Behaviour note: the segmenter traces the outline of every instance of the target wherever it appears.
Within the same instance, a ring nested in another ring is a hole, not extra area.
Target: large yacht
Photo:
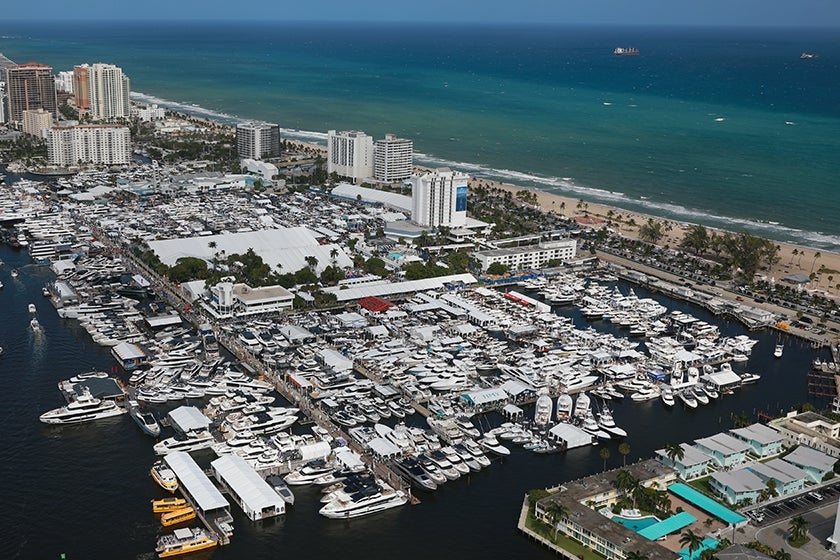
[[[394,489],[383,482],[377,486],[373,486],[353,494],[349,494],[340,490],[335,493],[335,498],[320,509],[319,513],[327,518],[340,519],[359,517],[403,505],[409,500],[403,491]]]
[[[47,412],[40,416],[40,421],[47,424],[74,424],[121,415],[127,412],[125,408],[118,406],[114,401],[95,398],[89,392],[85,392],[67,405]]]
[[[214,442],[214,438],[210,432],[206,430],[191,431],[184,435],[180,434],[163,440],[154,445],[154,450],[157,455],[164,455],[176,451],[192,452],[202,449],[210,448]]]
[[[214,547],[218,544],[217,538],[211,533],[201,528],[189,528],[177,529],[171,534],[162,535],[157,542],[156,552],[158,552],[160,558],[165,558]]]

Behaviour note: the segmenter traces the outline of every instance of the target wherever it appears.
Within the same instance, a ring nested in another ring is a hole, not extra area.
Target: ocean
[[[279,123],[286,137],[324,143],[327,129],[362,130],[378,138],[389,132],[414,139],[419,164],[452,167],[473,174],[661,216],[832,250],[840,250],[840,198],[838,194],[840,119],[840,35],[831,30],[746,28],[539,27],[489,27],[439,24],[327,24],[183,22],[88,23],[75,21],[45,24],[4,22],[0,27],[0,52],[17,62],[38,61],[64,71],[79,63],[108,62],[121,66],[130,79],[134,98],[229,122],[254,118]],[[614,47],[638,47],[639,56],[613,56]],[[805,51],[818,54],[818,58],[799,59]]]
[[[164,495],[147,474],[154,459],[151,440],[126,416],[78,426],[45,426],[38,421],[39,414],[64,404],[56,382],[93,369],[112,372],[116,364],[107,349],[97,346],[75,321],[60,319],[40,288],[54,277],[48,268],[33,266],[27,254],[0,245],[0,278],[5,286],[0,293],[0,344],[5,350],[0,359],[0,491],[4,506],[0,511],[0,558],[20,560],[125,558],[152,560],[156,535],[163,532],[152,513],[149,501]],[[327,520],[317,514],[319,493],[315,488],[295,488],[296,504],[281,518],[265,523],[253,524],[233,505],[235,532],[230,545],[195,557],[215,560],[296,556],[303,558],[391,559],[464,558],[548,559],[555,557],[516,532],[516,523],[524,495],[530,489],[551,486],[597,472],[604,468],[599,453],[604,446],[610,450],[607,468],[619,468],[622,463],[615,441],[554,455],[536,455],[515,447],[511,456],[463,479],[448,483],[433,494],[417,493],[422,503],[348,521]],[[813,358],[828,356],[793,338],[782,338],[786,348],[781,359],[771,357],[778,337],[764,330],[749,334],[759,340],[745,369],[762,374],[762,380],[695,410],[664,408],[658,400],[640,404],[627,401],[612,405],[616,423],[628,431],[629,462],[648,457],[665,444],[687,441],[733,427],[734,414],[755,418],[759,412],[775,415],[808,400],[806,376]],[[685,310],[704,320],[715,321],[706,311],[653,295],[670,309]],[[37,336],[28,327],[28,303],[34,303],[44,332]],[[723,336],[746,333],[737,322],[721,322]],[[572,317],[581,329],[589,324],[574,309],[562,309],[557,312]],[[477,420],[484,430],[503,421],[495,413]],[[608,322],[592,322],[595,329],[616,332]],[[212,453],[195,455],[203,465],[213,458]],[[11,279],[11,268],[19,269],[19,278]],[[161,415],[174,406],[156,408]],[[408,421],[418,424],[423,421],[416,415]],[[651,295],[637,287],[639,297]]]

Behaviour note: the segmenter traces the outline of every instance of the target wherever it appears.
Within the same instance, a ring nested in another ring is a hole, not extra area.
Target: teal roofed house
[[[762,458],[777,455],[783,451],[785,436],[775,429],[759,423],[756,423],[749,426],[730,430],[729,433],[736,438],[750,445],[752,454]]]
[[[737,466],[745,462],[748,453],[750,449],[750,445],[727,434],[722,433],[695,440],[695,446],[701,451],[712,457],[717,464],[722,467],[730,467]]]

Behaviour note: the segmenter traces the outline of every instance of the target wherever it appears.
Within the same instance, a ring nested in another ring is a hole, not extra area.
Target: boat
[[[696,385],[690,389],[693,393],[694,396],[698,403],[704,405],[709,404],[710,400],[708,395],[704,392],[700,386]],[[687,391],[688,389],[684,389]]]
[[[506,456],[510,455],[510,450],[505,446],[499,443],[499,442],[495,435],[487,433],[480,439],[476,442],[485,450],[500,456]]]
[[[553,409],[553,403],[551,398],[548,393],[548,389],[541,387],[535,407],[535,412],[534,423],[538,426],[545,426],[551,421]]]
[[[680,399],[687,407],[692,408],[698,408],[698,403],[693,391],[689,389],[684,389],[677,393]]]
[[[315,479],[331,472],[335,467],[333,464],[322,459],[319,459],[308,462],[300,468],[288,474],[284,477],[284,481],[289,485],[297,486],[298,485],[307,485],[313,483]]]
[[[706,383],[701,386],[702,391],[711,399],[716,399],[719,397],[719,393],[717,389],[710,383]]]
[[[115,401],[94,398],[88,390],[65,406],[46,412],[39,417],[40,421],[46,424],[75,424],[111,417],[118,416],[127,412],[125,408],[118,406]]]
[[[270,475],[266,477],[266,481],[283,500],[286,503],[293,506],[295,502],[295,495],[281,477],[277,475]]]
[[[776,358],[781,358],[783,354],[783,350],[784,348],[783,344],[777,344],[774,351],[773,356]]]
[[[156,443],[153,448],[157,455],[165,455],[175,451],[193,452],[198,450],[210,448],[215,441],[211,433],[207,430],[193,430],[183,434],[179,434]]]
[[[29,313],[34,315],[35,314],[37,313],[37,309],[34,303],[30,303],[29,305],[28,303],[28,309]]]
[[[673,389],[669,386],[665,385],[661,390],[660,397],[664,405],[669,408],[675,405],[674,393]]]
[[[412,457],[395,460],[393,464],[395,470],[406,477],[418,488],[429,491],[433,491],[437,489],[437,484],[416,459]]]
[[[741,377],[741,384],[748,384],[757,382],[761,376],[758,374],[748,373],[747,372],[738,375]]]
[[[17,278],[19,275],[18,270],[13,268],[10,273],[12,278]]]
[[[50,297],[51,295],[48,287],[46,286],[45,285],[42,289],[42,295],[45,297]]]
[[[30,326],[33,332],[40,333],[41,331],[41,326],[39,322],[36,317],[33,316],[30,321]]]
[[[150,470],[150,474],[153,480],[162,488],[170,492],[175,492],[179,486],[177,478],[175,474],[164,461],[160,460],[155,462]]]
[[[160,521],[163,526],[169,526],[176,525],[196,518],[196,511],[191,507],[183,507],[161,515]]]
[[[614,49],[614,55],[619,56],[635,56],[639,54],[639,50],[637,48],[629,47],[618,47]]]
[[[141,410],[138,402],[133,400],[129,402],[129,413],[131,417],[144,433],[152,437],[158,437],[161,432],[161,427],[153,413],[149,411],[145,412]]]
[[[162,535],[157,542],[156,551],[160,558],[170,557],[210,548],[217,546],[218,540],[216,536],[201,528],[189,528],[177,529],[171,534]]]
[[[379,485],[351,494],[339,489],[335,494],[335,498],[320,509],[318,513],[325,517],[333,519],[343,519],[359,517],[401,506],[407,503],[409,497],[401,490],[396,490],[381,481]]]
[[[598,415],[598,426],[603,430],[609,433],[612,437],[623,438],[627,436],[627,432],[623,429],[617,426],[609,408],[604,407]]]
[[[813,59],[818,58],[818,55],[814,53],[804,52],[800,54],[800,59]]]
[[[152,500],[152,507],[153,513],[164,513],[173,511],[187,506],[186,499],[175,497],[166,497],[158,500]]]

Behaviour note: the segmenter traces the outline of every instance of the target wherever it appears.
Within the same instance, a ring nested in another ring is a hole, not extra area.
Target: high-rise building
[[[265,158],[276,157],[280,155],[279,131],[279,125],[275,124],[258,122],[245,122],[237,124],[236,131],[236,142],[238,155],[242,159],[261,159]]]
[[[22,116],[22,129],[24,133],[40,137],[44,136],[43,131],[51,128],[53,123],[53,115],[41,108],[34,110],[24,110]]]
[[[62,166],[71,166],[83,163],[114,165],[124,165],[129,163],[131,156],[131,149],[130,132],[128,127],[120,125],[79,125],[70,127],[55,127],[50,129],[47,136],[48,156],[51,164]]]
[[[62,71],[58,73],[56,80],[56,87],[59,92],[69,93],[73,94],[73,87],[74,71]]]
[[[88,112],[93,120],[110,120],[130,117],[130,104],[129,100],[130,84],[129,78],[123,74],[122,69],[112,64],[96,63],[85,68],[84,66],[74,69],[74,87],[77,83],[82,87],[81,96],[87,95]]]
[[[76,108],[81,112],[88,111],[90,108],[89,65],[85,64],[74,67],[73,73],[73,90]]]
[[[384,139],[377,140],[375,144],[374,167],[374,176],[378,181],[391,182],[407,180],[411,175],[413,163],[413,141],[409,139],[398,138],[393,134],[386,134]]]
[[[372,178],[373,174],[374,145],[372,137],[362,132],[354,131],[347,131],[337,132],[331,129],[328,133],[328,173],[335,173],[340,176],[350,178],[354,180]]]
[[[412,221],[422,227],[461,227],[466,226],[467,194],[469,175],[443,167],[422,175],[415,175],[411,177],[412,191]]]
[[[5,89],[5,81],[0,81],[0,124],[1,124],[6,122],[6,113],[5,106],[6,102]]]
[[[41,108],[51,113],[54,118],[58,118],[58,107],[54,76],[52,74],[52,68],[46,65],[32,62],[13,66],[7,69],[7,94],[9,114],[9,120],[15,122],[21,122],[23,110],[35,110]]]

